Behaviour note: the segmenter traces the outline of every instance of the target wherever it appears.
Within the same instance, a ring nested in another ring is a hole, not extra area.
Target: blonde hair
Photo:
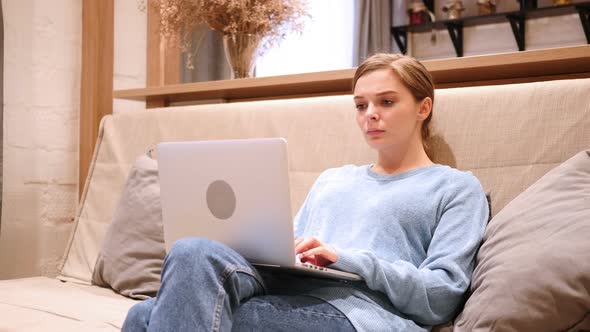
[[[357,68],[353,79],[352,86],[353,92],[359,78],[369,73],[383,69],[390,69],[398,76],[405,87],[409,89],[416,101],[420,101],[429,96],[434,104],[434,85],[432,77],[424,65],[414,58],[399,54],[394,54],[378,53],[368,58]],[[426,142],[430,135],[430,123],[432,115],[432,111],[422,123],[421,131],[422,143],[426,149]]]

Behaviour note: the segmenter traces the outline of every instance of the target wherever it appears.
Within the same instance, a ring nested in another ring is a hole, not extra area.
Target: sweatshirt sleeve
[[[297,238],[303,236],[305,229],[309,223],[309,219],[312,202],[314,202],[318,192],[322,189],[325,184],[327,178],[332,171],[332,169],[328,169],[320,174],[314,183],[302,205],[297,214],[295,215],[293,223],[294,225],[294,237]]]
[[[370,289],[385,293],[395,307],[418,323],[430,325],[440,324],[452,318],[461,302],[464,294],[469,286],[474,266],[475,255],[483,236],[488,217],[488,207],[485,195],[478,180],[470,174],[458,178],[443,201],[441,216],[434,230],[425,260],[418,267],[405,260],[386,261],[376,256],[371,251],[340,248],[336,248],[339,255],[338,261],[330,265],[331,268],[356,273],[362,276]]]

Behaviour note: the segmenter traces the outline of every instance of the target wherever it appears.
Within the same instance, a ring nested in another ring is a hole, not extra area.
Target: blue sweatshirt
[[[386,175],[373,172],[369,166],[347,166],[327,170],[319,176],[295,218],[295,236],[314,236],[336,248],[340,259],[328,267],[360,274],[366,283],[320,287],[309,292],[309,294],[327,301],[344,313],[358,331],[428,331],[431,326],[450,320],[455,314],[470,283],[476,252],[483,236],[488,216],[488,207],[485,195],[479,182],[470,172],[463,172],[441,164],[418,168],[401,174]]]

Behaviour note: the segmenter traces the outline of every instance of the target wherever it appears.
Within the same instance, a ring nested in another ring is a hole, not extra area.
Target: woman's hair
[[[425,67],[417,60],[411,57],[399,54],[394,54],[378,53],[366,59],[357,69],[353,79],[352,86],[353,92],[359,78],[374,71],[384,69],[390,69],[400,78],[402,82],[410,91],[416,101],[420,101],[429,96],[434,103],[434,83],[431,75]],[[427,118],[423,121],[421,129],[421,135],[423,144],[426,149],[426,142],[430,135],[430,122],[432,115],[432,111]]]

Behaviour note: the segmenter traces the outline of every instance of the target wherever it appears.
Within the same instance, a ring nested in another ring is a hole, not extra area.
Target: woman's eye
[[[395,101],[386,99],[381,102],[385,105],[392,105],[395,103],[393,102]]]
[[[363,110],[365,110],[366,106],[365,104],[356,104],[356,109],[360,111]]]

